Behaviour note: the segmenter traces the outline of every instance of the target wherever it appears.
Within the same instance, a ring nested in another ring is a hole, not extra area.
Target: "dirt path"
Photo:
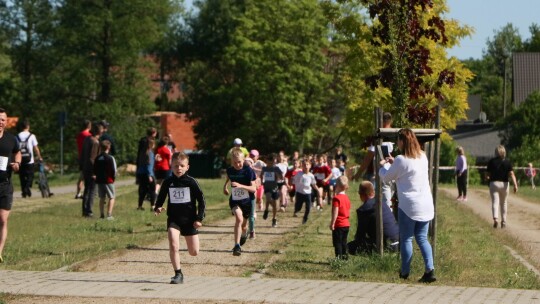
[[[225,277],[250,275],[260,276],[273,257],[281,253],[280,246],[286,239],[285,235],[301,225],[302,217],[293,218],[291,207],[284,213],[278,212],[278,225],[275,229],[271,227],[271,213],[268,220],[262,220],[262,212],[257,211],[256,230],[256,238],[247,240],[246,244],[242,247],[242,255],[238,257],[232,255],[232,249],[234,245],[232,232],[234,221],[233,217],[201,227],[199,235],[201,249],[198,256],[192,257],[187,254],[185,243],[181,238],[181,266],[185,276],[193,275],[202,276],[216,276]],[[75,269],[81,271],[89,271],[115,273],[146,274],[162,274],[171,277],[173,273],[169,258],[167,237],[165,231],[162,239],[153,245],[146,248],[133,248],[120,253],[80,264]],[[310,217],[314,218],[318,216],[330,217],[328,209],[320,213],[315,210]]]
[[[526,251],[525,256],[536,269],[540,270],[540,235],[540,204],[536,203],[532,203],[520,197],[518,191],[517,195],[511,193],[508,199],[507,227],[503,230],[498,227],[497,232],[506,233],[520,242]],[[488,189],[468,189],[468,202],[455,202],[469,208],[486,221],[486,225],[492,225],[493,221],[491,207],[491,201]],[[457,197],[457,190],[453,188],[443,188],[439,190],[452,197]]]

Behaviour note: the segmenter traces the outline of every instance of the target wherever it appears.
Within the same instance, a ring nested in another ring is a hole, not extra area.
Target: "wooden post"
[[[378,152],[377,148],[382,142],[381,136],[377,136],[376,142],[374,142],[375,152],[375,157],[374,170],[376,185],[376,197],[375,195],[376,202],[375,206],[376,222],[376,240],[377,248],[379,255],[383,255],[384,248],[383,225],[382,217],[381,194],[381,182],[379,174],[379,164],[381,160]],[[375,118],[377,130],[382,127],[382,112],[380,108],[375,108]]]
[[[434,214],[434,218],[432,221],[432,227],[431,242],[433,254],[433,259],[435,259],[436,250],[437,234],[437,205],[439,174],[440,152],[440,134],[436,134],[434,141],[435,151],[434,156],[434,166],[433,189],[432,196],[433,194]],[[438,105],[436,115],[436,124],[435,126],[437,130],[440,130],[440,115],[441,107]]]

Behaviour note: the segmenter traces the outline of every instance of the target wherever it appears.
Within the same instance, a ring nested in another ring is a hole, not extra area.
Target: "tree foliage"
[[[200,13],[192,22],[192,41],[197,52],[186,68],[187,100],[191,116],[196,122],[195,129],[199,146],[204,149],[215,149],[223,151],[231,147],[232,138],[239,137],[251,147],[256,147],[264,151],[313,149],[318,141],[326,134],[330,122],[324,106],[331,102],[330,75],[325,72],[327,41],[326,23],[317,0],[257,1],[210,0],[198,3]]]
[[[395,126],[414,126],[430,124],[416,119],[428,113],[437,105],[442,105],[442,128],[453,128],[457,120],[463,117],[467,106],[467,84],[472,78],[472,73],[455,58],[448,58],[445,50],[457,44],[460,38],[469,35],[471,28],[459,25],[456,20],[445,20],[442,16],[447,9],[443,1],[354,1],[326,1],[331,22],[337,32],[336,42],[346,46],[346,66],[342,78],[347,95],[347,107],[346,126],[352,137],[364,137],[373,131],[373,109],[377,106],[394,113],[397,118]],[[362,8],[366,8],[370,12],[371,21],[366,21],[362,15]]]

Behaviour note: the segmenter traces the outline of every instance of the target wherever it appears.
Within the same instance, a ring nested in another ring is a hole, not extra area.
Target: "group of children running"
[[[230,151],[230,166],[226,171],[227,176],[222,192],[228,196],[231,213],[235,218],[233,256],[242,255],[242,247],[248,238],[255,238],[255,228],[256,208],[263,212],[263,219],[267,221],[271,208],[272,214],[272,227],[277,227],[278,212],[285,212],[290,202],[294,200],[294,218],[304,207],[303,224],[307,223],[312,205],[320,211],[327,205],[331,206],[332,213],[330,225],[336,258],[347,258],[347,239],[349,228],[350,201],[345,192],[348,188],[348,180],[344,174],[344,168],[332,159],[329,166],[325,156],[300,158],[293,159],[290,166],[283,153],[269,155],[261,161],[258,150],[245,151],[237,147]],[[171,162],[172,176],[165,178],[161,186],[154,208],[155,216],[165,211],[164,204],[167,197],[167,224],[170,259],[176,274],[171,279],[171,284],[183,283],[183,275],[180,268],[179,243],[180,235],[184,236],[189,254],[196,257],[199,250],[198,228],[202,227],[202,222],[205,216],[205,200],[201,189],[196,180],[186,174],[189,168],[189,157],[183,153],[173,153]]]

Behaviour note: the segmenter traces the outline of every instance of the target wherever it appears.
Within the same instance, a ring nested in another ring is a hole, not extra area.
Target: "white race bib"
[[[321,181],[325,179],[325,177],[326,177],[324,173],[319,173],[315,174],[315,176],[317,180],[321,180]]]
[[[190,191],[189,187],[183,187],[179,188],[169,188],[169,193],[170,203],[173,204],[182,204],[189,203],[191,202]]]
[[[275,172],[264,172],[264,181],[268,182],[272,182],[275,181]]]
[[[247,190],[239,188],[232,188],[232,198],[234,201],[238,201],[247,199],[249,198],[249,194]]]
[[[9,161],[8,157],[2,156],[0,156],[0,171],[7,171],[7,166],[9,165]]]

